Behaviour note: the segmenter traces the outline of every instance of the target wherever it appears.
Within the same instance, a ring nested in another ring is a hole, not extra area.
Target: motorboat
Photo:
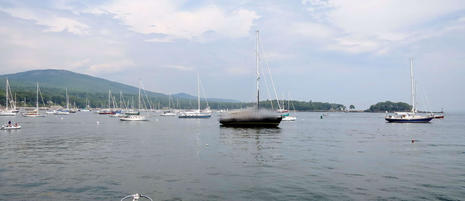
[[[8,124],[2,125],[0,130],[14,130],[21,129],[21,125],[19,125],[16,123],[14,124]]]

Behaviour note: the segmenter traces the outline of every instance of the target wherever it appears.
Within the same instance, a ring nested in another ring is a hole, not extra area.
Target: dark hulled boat
[[[258,52],[259,48],[258,41],[259,43],[259,33],[257,30],[256,35],[257,39],[256,44],[256,68],[257,74],[256,72],[257,77],[256,81],[257,91],[257,104],[256,108],[234,112],[220,118],[219,122],[220,122],[221,126],[228,127],[263,127],[274,128],[278,127],[283,117],[281,115],[274,112],[264,110],[260,110],[260,101],[259,82],[260,78],[259,63],[259,56]]]
[[[417,112],[415,97],[415,89],[416,89],[414,77],[413,64],[413,59],[411,59],[410,62],[410,67],[411,89],[411,93],[412,105],[411,112],[395,112],[393,115],[391,114],[386,113],[385,120],[390,123],[428,123],[435,117],[431,114],[432,115],[422,115],[418,113]]]
[[[225,117],[220,117],[220,122],[221,126],[228,127],[265,127],[269,128],[278,127],[282,119],[282,116],[278,114],[274,115],[266,112],[260,112],[257,110],[248,111],[246,110],[235,113],[231,114]]]
[[[431,115],[427,116],[421,116],[414,113],[408,112],[410,113],[404,112],[398,112],[393,115],[389,115],[385,117],[385,120],[389,122],[390,123],[427,123],[431,121],[431,120],[435,117]]]

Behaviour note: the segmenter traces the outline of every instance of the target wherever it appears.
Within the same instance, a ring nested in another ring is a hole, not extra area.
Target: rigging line
[[[272,110],[274,110],[274,107],[272,98],[271,93],[269,87],[268,80],[267,76],[264,76],[265,87],[266,89],[268,99],[269,98]],[[261,65],[260,68],[262,71],[263,72],[264,72],[263,68]]]
[[[147,100],[147,104],[148,104],[151,109],[152,107],[150,103],[146,92],[145,93],[145,88],[142,82],[140,80],[140,84],[142,88],[142,91],[144,95]],[[147,109],[147,107],[144,100],[143,99],[145,109]]]
[[[279,100],[274,82],[270,69],[268,62],[268,61],[263,58],[262,60],[266,61],[265,62],[266,68],[267,66],[268,73],[270,77],[272,86],[275,94],[279,109],[281,109],[281,104],[280,106]],[[264,44],[260,43],[261,52],[264,53],[263,46],[263,45]]]
[[[42,95],[42,93],[40,87],[39,88],[39,94],[41,98],[42,102],[44,106],[45,107],[46,107],[44,99]]]
[[[432,113],[432,110],[431,110],[427,95],[425,91],[423,86],[421,86],[421,88],[423,95],[424,98],[426,103],[426,109],[429,110],[430,113]],[[415,87],[417,84],[416,82]]]
[[[267,76],[264,76],[265,87],[266,89],[267,95],[270,101],[270,103],[272,110],[274,110],[274,106],[271,94],[269,87],[268,80]],[[261,65],[259,65],[262,72],[267,72],[263,70],[263,66]],[[260,51],[258,51],[259,57],[261,56]],[[261,73],[264,74],[266,73]],[[279,103],[278,106],[279,108]]]
[[[208,100],[206,95],[205,90],[203,86],[202,80],[199,78],[200,85],[201,87],[201,91],[204,96],[204,98],[206,102],[207,107],[209,107]]]

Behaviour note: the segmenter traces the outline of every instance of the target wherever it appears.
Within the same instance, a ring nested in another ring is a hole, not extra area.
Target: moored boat
[[[11,108],[9,107],[10,103],[10,99],[9,99],[11,92],[11,91],[8,79],[6,79],[5,92],[5,99],[6,97],[5,105],[5,109],[1,111],[0,112],[0,116],[16,116],[18,112],[15,108],[16,107]]]
[[[124,113],[126,114],[125,116],[120,118],[120,121],[148,121],[148,120],[145,116],[141,115],[140,116],[141,102],[141,90],[139,86],[138,104],[138,108],[137,113]]]
[[[24,113],[23,114],[24,117],[45,117],[45,115],[40,114],[39,109],[38,99],[39,95],[39,85],[40,84],[36,83],[37,87],[36,92],[36,108],[32,111]]]
[[[273,111],[261,110],[260,107],[260,92],[259,83],[260,79],[259,60],[259,33],[257,30],[256,35],[257,38],[256,43],[256,74],[257,76],[256,81],[256,85],[257,101],[256,108],[234,112],[229,113],[223,116],[219,119],[219,123],[224,127],[269,127],[274,128],[278,127],[282,120],[283,116]]]
[[[197,77],[197,82],[198,86],[197,95],[198,109],[193,111],[191,111],[181,112],[178,117],[181,118],[200,118],[204,119],[206,118],[210,118],[212,113],[208,105],[208,101],[205,97],[205,100],[207,104],[207,107],[203,112],[200,108],[200,79],[198,74]]]
[[[432,114],[426,115],[422,115],[418,113],[417,112],[416,104],[415,99],[416,94],[415,93],[415,84],[413,68],[413,61],[411,58],[410,63],[410,67],[411,89],[411,97],[412,107],[410,112],[396,112],[393,114],[389,114],[386,112],[385,120],[390,123],[427,123],[431,121],[434,117]]]

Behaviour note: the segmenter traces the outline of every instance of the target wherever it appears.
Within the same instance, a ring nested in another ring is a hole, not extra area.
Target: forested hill
[[[31,106],[35,104],[36,98],[36,82],[39,83],[41,91],[40,106],[45,102],[47,106],[56,105],[66,105],[65,90],[67,87],[71,105],[75,103],[77,107],[85,107],[86,99],[88,99],[91,107],[108,107],[108,90],[111,89],[114,100],[118,105],[119,99],[119,91],[123,93],[122,98],[126,104],[129,100],[137,100],[138,88],[132,86],[87,75],[64,70],[57,70],[49,69],[47,70],[35,70],[5,75],[0,75],[0,104],[5,106],[5,82],[8,77],[12,91],[16,97],[18,106]],[[287,101],[283,101],[288,109],[294,109],[302,111],[341,111],[346,108],[341,104],[315,102],[291,101],[289,106]],[[143,93],[143,107],[149,108],[168,107],[168,96],[165,94],[147,91]],[[213,109],[234,109],[248,107],[253,107],[256,103],[242,103],[235,100],[215,98],[208,98],[209,106]],[[171,96],[171,107],[186,109],[197,108],[197,97],[183,93],[179,93]],[[277,105],[271,106],[270,101],[263,101],[261,104],[263,108],[278,109]],[[202,98],[201,103],[204,109],[207,103]]]
[[[408,104],[403,102],[397,102],[397,103],[389,101],[384,101],[386,102],[378,102],[377,104],[373,105],[371,105],[369,109],[365,110],[367,112],[386,112],[384,111],[393,112],[405,112],[410,111],[412,107]]]
[[[124,84],[108,80],[87,75],[64,70],[46,69],[48,70],[35,70],[5,75],[0,75],[0,87],[4,90],[5,81],[6,77],[10,81],[11,89],[19,91],[26,89],[35,89],[36,82],[39,82],[41,89],[56,89],[65,90],[66,87],[70,93],[88,93],[92,94],[97,93],[108,93],[108,89],[118,93],[121,91],[128,94],[138,94],[138,88]],[[148,92],[153,96],[165,96],[162,94],[158,93]]]
[[[23,101],[26,97],[26,102],[30,104],[31,101],[35,102],[36,81],[38,82],[45,102],[51,102],[55,104],[63,105],[65,100],[65,89],[68,89],[68,93],[70,97],[70,102],[75,103],[79,107],[85,106],[85,100],[88,99],[92,107],[101,107],[108,104],[108,90],[111,90],[116,101],[119,101],[119,93],[122,92],[125,100],[137,98],[138,88],[136,87],[92,76],[64,70],[47,69],[45,70],[34,70],[12,74],[0,75],[0,104],[4,105],[5,89],[5,82],[8,77],[12,91],[17,95],[18,102]],[[143,94],[146,99],[150,99],[151,103],[158,106],[159,103],[161,107],[168,105],[168,95],[149,91],[144,91]],[[173,96],[172,102],[175,98],[178,105],[191,107],[192,101],[195,97],[186,94],[180,97]],[[232,100],[216,99],[209,99],[209,101],[222,102],[229,102]],[[18,105],[24,105],[20,103]]]

